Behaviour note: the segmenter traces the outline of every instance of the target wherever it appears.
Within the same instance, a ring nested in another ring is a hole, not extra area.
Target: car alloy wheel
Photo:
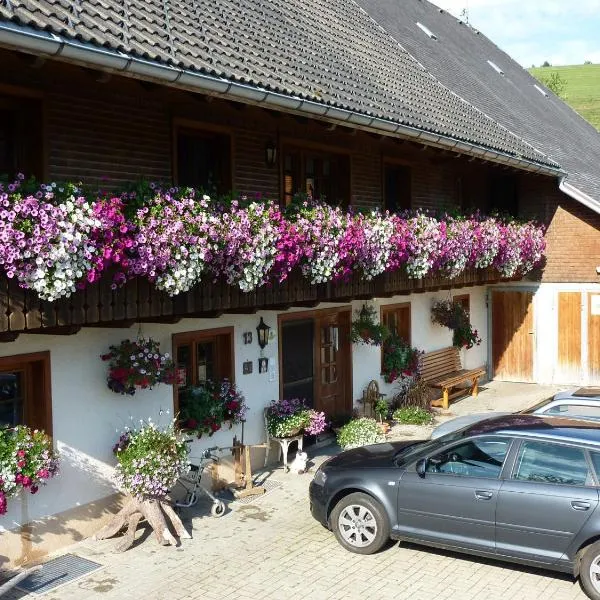
[[[595,542],[587,547],[583,552],[581,558],[579,574],[581,585],[587,596],[595,600],[600,600],[600,542]]]
[[[363,505],[353,504],[346,507],[341,513],[338,518],[338,527],[341,535],[348,544],[360,548],[366,547],[373,543],[376,538],[378,527],[372,512]]]
[[[330,516],[329,523],[338,541],[343,547],[352,552],[365,555],[372,554],[380,550],[389,539],[390,529],[388,515],[380,503],[368,494],[355,492],[341,499],[334,507]]]

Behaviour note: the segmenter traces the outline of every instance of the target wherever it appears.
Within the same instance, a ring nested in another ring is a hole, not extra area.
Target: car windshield
[[[394,464],[397,466],[403,466],[438,448],[461,438],[465,435],[464,429],[459,431],[451,432],[438,438],[431,440],[419,441],[404,447],[394,455]]]
[[[550,397],[545,399],[541,401],[537,404],[521,411],[520,410],[518,414],[533,414],[537,411],[545,406],[554,400],[554,395]]]

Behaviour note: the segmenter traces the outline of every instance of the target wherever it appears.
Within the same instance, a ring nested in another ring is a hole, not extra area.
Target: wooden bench
[[[442,397],[431,401],[431,406],[440,406],[447,410],[450,399],[470,392],[473,397],[478,396],[478,379],[486,374],[485,369],[474,369],[468,370],[462,369],[458,347],[449,347],[424,354],[422,360],[422,379],[430,386],[442,390]],[[471,387],[452,391],[458,384],[471,381]]]

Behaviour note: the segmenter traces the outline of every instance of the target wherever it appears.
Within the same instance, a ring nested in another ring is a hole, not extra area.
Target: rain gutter
[[[421,143],[540,174],[555,176],[565,174],[559,167],[555,167],[455,139],[444,134],[428,132],[415,127],[297,97],[279,93],[218,77],[178,68],[134,57],[119,51],[104,48],[59,36],[53,33],[22,26],[11,22],[1,22],[0,27],[0,45],[34,54],[56,58],[72,63],[100,69],[109,72],[162,83],[162,84],[269,108],[327,120],[331,122],[388,136],[401,136]]]

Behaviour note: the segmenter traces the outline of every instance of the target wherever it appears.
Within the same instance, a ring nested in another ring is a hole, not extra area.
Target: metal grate
[[[71,554],[67,554],[49,561],[42,565],[42,569],[34,573],[18,583],[16,587],[21,590],[27,592],[41,595],[64,584],[71,582],[84,576],[102,567],[102,565],[87,559]]]

